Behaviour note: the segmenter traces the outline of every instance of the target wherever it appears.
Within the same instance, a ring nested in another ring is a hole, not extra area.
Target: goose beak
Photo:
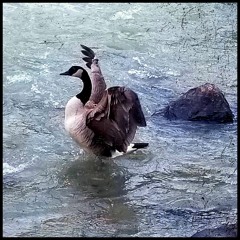
[[[60,75],[70,75],[69,72],[70,71],[65,71],[67,72],[60,73]]]

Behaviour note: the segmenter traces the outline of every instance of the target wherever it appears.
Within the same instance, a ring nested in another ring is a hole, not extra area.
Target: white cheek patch
[[[79,70],[71,76],[81,78],[82,76],[83,71],[84,70],[80,69]]]

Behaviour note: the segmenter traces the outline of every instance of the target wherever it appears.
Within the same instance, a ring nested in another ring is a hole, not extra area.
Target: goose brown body
[[[69,100],[65,109],[65,129],[74,140],[78,143],[81,148],[90,153],[100,156],[111,157],[115,151],[122,153],[126,153],[136,133],[137,127],[146,127],[146,121],[137,94],[129,88],[117,86],[106,89],[106,84],[94,52],[88,47],[81,45],[85,49],[81,52],[87,56],[83,58],[89,68],[91,68],[91,79],[84,68],[77,66],[73,66],[66,72],[60,75],[67,75],[81,78],[83,82],[83,88],[81,92]],[[146,147],[148,143],[143,143],[138,145],[135,150],[138,148]]]

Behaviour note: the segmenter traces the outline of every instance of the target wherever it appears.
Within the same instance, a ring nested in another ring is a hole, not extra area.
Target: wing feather
[[[81,58],[86,62],[86,66],[90,69],[91,69],[92,61],[95,57],[95,54],[93,50],[88,47],[84,45],[81,45],[81,47],[85,50],[81,50],[81,51],[86,57]]]
[[[145,118],[144,117],[139,100],[136,93],[129,89],[124,87],[112,87],[105,91],[102,99],[96,106],[89,114],[87,118],[87,126],[92,129],[96,136],[98,136],[107,144],[115,148],[119,151],[123,151],[126,152],[129,145],[133,139],[136,132],[137,126],[146,126]]]

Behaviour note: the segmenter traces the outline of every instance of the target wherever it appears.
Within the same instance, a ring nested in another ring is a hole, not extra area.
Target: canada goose
[[[81,92],[69,100],[65,108],[65,129],[74,140],[86,151],[94,154],[98,156],[115,157],[125,153],[132,152],[140,148],[148,147],[148,143],[137,143],[131,144],[136,132],[137,126],[141,127],[145,127],[146,123],[137,94],[129,88],[117,86],[106,89],[106,84],[101,72],[99,64],[94,52],[89,48],[83,45],[81,45],[83,49],[82,52],[87,57],[83,57],[83,59],[91,70],[91,78],[86,70],[79,66],[73,66],[67,71],[61,74],[80,78],[84,84]]]

